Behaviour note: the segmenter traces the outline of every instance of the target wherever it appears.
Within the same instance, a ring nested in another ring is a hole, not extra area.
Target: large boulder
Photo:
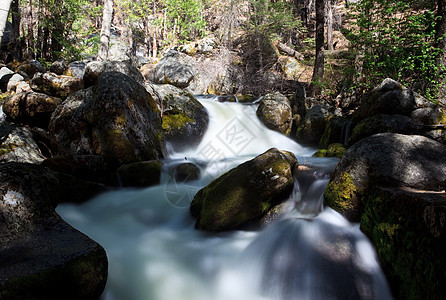
[[[361,220],[360,228],[372,241],[376,249],[379,259],[396,299],[446,299],[446,272],[446,260],[444,256],[446,252],[446,196],[445,192],[421,190],[410,188],[392,188],[376,187],[364,196],[365,207]]]
[[[387,78],[382,83],[367,94],[364,97],[359,108],[354,115],[354,121],[358,122],[366,118],[380,114],[393,115],[408,115],[417,108],[416,97],[414,92],[393,79]]]
[[[39,61],[35,60],[30,60],[21,64],[16,68],[16,72],[21,73],[19,72],[23,72],[30,78],[32,78],[37,72],[44,73],[45,71],[45,69]]]
[[[7,99],[3,105],[3,110],[6,116],[11,120],[17,123],[21,123],[35,127],[48,128],[51,115],[59,104],[62,102],[59,98],[49,96],[45,94],[33,92],[29,92],[27,93],[19,93],[14,95]]]
[[[195,76],[196,72],[194,68],[194,62],[192,58],[187,55],[174,50],[169,50],[165,55],[158,63],[155,69],[155,82],[162,84],[171,84],[177,87],[182,88],[186,88]]]
[[[268,128],[281,133],[285,135],[290,135],[293,122],[292,115],[292,111],[291,107],[290,102],[285,96],[279,93],[275,93],[271,94],[268,94],[264,96],[259,105],[256,112],[257,116],[262,122]]]
[[[118,168],[117,172],[119,179],[120,184],[124,187],[146,187],[160,184],[161,177],[162,163],[159,161],[145,161],[143,162],[135,162],[123,165]]]
[[[14,74],[14,72],[6,67],[2,67],[0,70],[0,88],[2,92],[6,92],[7,90],[7,86],[9,81],[12,77]]]
[[[57,75],[54,73],[46,72],[48,73],[39,73],[41,72],[35,74],[31,81],[31,86],[33,90],[40,92],[63,99],[65,99],[70,95],[79,90],[83,89],[84,85],[82,79],[74,77],[61,75]]]
[[[98,299],[103,292],[107,278],[108,263],[106,253],[101,246],[63,221],[55,212],[59,199],[65,197],[58,188],[58,177],[46,168],[16,163],[0,164],[0,229],[0,299]]]
[[[49,128],[54,140],[59,144],[61,152],[71,155],[101,155],[111,167],[131,162],[164,158],[166,154],[165,144],[161,126],[161,120],[160,113],[155,102],[147,91],[137,82],[124,74],[116,72],[106,72],[100,76],[95,86],[78,92],[71,96],[57,108],[52,116]]]
[[[322,105],[315,105],[309,109],[306,114],[302,121],[301,121],[296,133],[296,138],[301,141],[305,143],[313,144],[317,145],[320,139],[324,134],[326,126],[328,122],[332,116],[328,108]]]
[[[358,222],[364,210],[364,202],[362,198],[376,185],[388,187],[408,187],[432,190],[444,190],[446,186],[446,160],[442,159],[446,156],[446,146],[426,137],[387,133],[381,133],[361,140],[349,148],[332,174],[324,194],[325,204],[335,209],[351,221]]]
[[[365,119],[358,123],[354,128],[348,141],[349,144],[353,144],[362,139],[369,136],[379,133],[383,133],[388,132],[392,133],[409,134],[415,134],[421,132],[421,127],[414,122],[410,118],[406,116],[396,115],[377,115]]]
[[[293,188],[294,182],[292,171],[297,162],[293,154],[273,148],[251,160],[244,163],[224,174],[199,191],[195,196],[190,207],[192,215],[197,218],[197,224],[201,229],[213,231],[233,229],[250,221],[259,219],[275,206],[288,197]]]
[[[36,142],[30,129],[26,127],[22,127],[15,124],[10,123],[6,121],[2,121],[0,124],[0,162],[18,162],[38,164],[44,160],[44,158]]]
[[[325,129],[324,133],[319,141],[319,147],[325,149],[331,144],[336,143],[341,143],[347,146],[349,136],[350,136],[352,128],[352,122],[347,119],[342,117],[334,116],[328,122]]]
[[[171,143],[176,148],[187,147],[197,145],[201,140],[208,126],[209,120],[207,112],[202,104],[194,97],[189,93],[172,85],[164,84],[162,85],[147,85],[147,89],[151,94],[154,99],[157,99],[162,109],[162,127],[167,141]]]
[[[84,83],[86,88],[95,85],[102,74],[106,72],[119,72],[124,74],[131,78],[137,82],[142,85],[144,84],[144,78],[140,71],[135,67],[127,63],[119,61],[95,61],[87,64],[85,68],[83,77]]]

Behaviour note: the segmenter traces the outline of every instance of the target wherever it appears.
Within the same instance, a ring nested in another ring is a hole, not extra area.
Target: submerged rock
[[[120,166],[117,171],[119,178],[120,182],[123,187],[146,187],[160,184],[162,164],[160,161],[146,161],[144,162],[137,162],[126,164]]]
[[[57,108],[52,116],[49,128],[54,139],[60,146],[62,153],[70,155],[101,155],[110,166],[117,166],[126,163],[164,158],[167,152],[162,131],[160,114],[155,102],[143,87],[134,80],[124,74],[116,72],[105,72],[99,79],[95,87],[82,90],[71,96]]]
[[[49,96],[45,94],[33,92],[26,93],[19,93],[14,95],[7,99],[3,105],[3,110],[6,116],[11,120],[15,122],[46,129],[48,128],[51,115],[59,104],[62,102],[59,98]]]
[[[200,170],[197,166],[192,163],[182,163],[175,168],[174,173],[174,178],[177,183],[180,182],[185,182],[193,180],[197,180],[199,179],[201,175],[201,171]]]
[[[275,93],[273,94],[267,94],[261,101],[259,105],[256,113],[258,117],[266,127],[273,130],[281,133],[285,135],[290,135],[293,122],[292,116],[292,112],[290,102],[285,96],[279,93]]]
[[[442,158],[446,157],[446,146],[423,136],[413,136],[389,133],[382,133],[363,139],[348,149],[333,173],[325,191],[325,204],[333,208],[342,214],[348,219],[355,222],[359,221],[364,208],[363,196],[376,185],[391,187],[401,186],[433,190],[441,190],[446,188],[446,161]]]
[[[5,299],[95,299],[99,298],[104,289],[107,277],[107,255],[101,246],[67,224],[54,212],[60,198],[65,196],[58,189],[58,177],[46,168],[16,163],[0,164],[0,229],[0,298]]]
[[[167,84],[161,85],[147,85],[147,89],[151,94],[154,99],[157,99],[163,111],[162,123],[162,127],[167,141],[173,144],[176,149],[180,149],[183,147],[188,147],[196,145],[200,142],[208,126],[209,120],[207,112],[202,104],[194,97],[186,91]]]
[[[244,163],[224,174],[199,191],[195,196],[190,207],[192,215],[197,218],[197,225],[205,230],[226,230],[233,229],[252,220],[258,220],[272,208],[288,197],[293,188],[294,182],[292,171],[294,166],[297,162],[293,154],[273,148],[251,160]]]

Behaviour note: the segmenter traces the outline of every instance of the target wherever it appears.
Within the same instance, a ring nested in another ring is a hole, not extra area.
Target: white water
[[[170,148],[171,158],[165,161],[165,170],[161,185],[144,189],[126,189],[101,195],[82,205],[60,205],[56,210],[66,221],[98,242],[106,249],[109,261],[109,279],[102,299],[111,300],[238,300],[275,299],[352,299],[360,293],[363,299],[389,299],[390,295],[387,285],[377,262],[373,248],[357,226],[350,224],[334,211],[326,209],[319,214],[322,204],[322,192],[327,182],[327,175],[336,165],[337,160],[310,158],[315,149],[304,148],[287,138],[265,128],[255,117],[255,106],[246,106],[236,103],[220,103],[202,100],[210,115],[210,126],[198,148],[179,153]],[[265,151],[272,147],[294,152],[300,163],[309,165],[319,171],[299,182],[289,200],[300,210],[294,209],[282,220],[258,232],[235,231],[222,233],[209,233],[193,229],[195,221],[189,214],[189,204],[197,190],[225,171]],[[201,180],[185,183],[175,182],[171,175],[174,166],[187,160],[200,165],[203,176]]]

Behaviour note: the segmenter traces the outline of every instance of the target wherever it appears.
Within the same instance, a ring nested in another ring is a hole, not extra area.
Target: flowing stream
[[[106,300],[188,300],[323,299],[390,299],[391,295],[373,248],[368,240],[360,231],[358,225],[351,224],[331,209],[323,209],[322,195],[330,173],[337,164],[337,159],[311,158],[316,149],[303,147],[282,135],[267,129],[258,120],[255,114],[256,106],[236,103],[219,103],[208,97],[201,97],[201,101],[210,114],[210,125],[202,141],[196,148],[178,152],[169,148],[169,159],[165,159],[161,185],[142,189],[124,189],[100,195],[82,205],[64,204],[58,206],[57,211],[68,223],[98,242],[106,249],[109,261],[109,275],[106,289],[102,297]],[[214,233],[203,232],[194,228],[195,221],[189,214],[189,204],[196,192],[224,172],[266,151],[272,147],[293,152],[300,163],[310,167],[315,171],[297,178],[294,191],[288,200],[291,208],[286,216],[261,230]],[[201,170],[202,176],[199,180],[187,182],[175,182],[173,175],[175,166],[186,161],[195,163]]]

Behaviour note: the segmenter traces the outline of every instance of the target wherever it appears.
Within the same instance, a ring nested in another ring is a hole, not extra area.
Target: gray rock
[[[52,63],[51,68],[50,66],[50,71],[58,75],[64,75],[65,71],[67,68],[67,66],[65,60],[61,59]]]
[[[169,50],[166,54],[158,63],[155,69],[155,83],[166,84],[171,84],[177,87],[182,88],[186,88],[195,76],[196,72],[193,65],[194,64],[193,59],[186,55],[177,51],[173,50]]]
[[[16,74],[13,75],[8,82],[7,86],[7,90],[8,92],[13,91],[15,91],[19,82],[21,82],[25,80],[25,78],[21,75],[16,73]]]
[[[0,124],[0,163],[9,162],[15,162],[32,163],[37,164],[43,161],[44,159],[38,146],[34,139],[31,131],[26,127],[21,127],[3,120]]]
[[[285,135],[290,135],[293,121],[292,116],[292,110],[290,105],[290,101],[283,95],[279,93],[275,93],[271,94],[268,94],[264,96],[259,105],[256,112],[257,116],[262,122],[268,128],[281,133]]]
[[[358,122],[368,117],[380,114],[395,115],[408,115],[417,108],[416,98],[413,91],[405,87],[400,83],[388,78],[387,77],[380,85],[364,96],[364,97],[359,108],[354,115],[354,122]]]
[[[86,66],[83,77],[84,83],[86,88],[95,85],[102,74],[106,72],[119,72],[124,74],[131,78],[140,84],[144,84],[144,78],[140,71],[135,67],[127,63],[119,61],[109,61],[103,62],[99,61],[89,62]]]
[[[64,75],[71,76],[78,78],[83,78],[85,70],[87,63],[87,61],[76,61],[69,64],[68,64],[67,68],[64,73]]]
[[[57,75],[54,73],[36,73],[31,81],[31,86],[33,90],[40,92],[63,99],[65,99],[70,95],[79,90],[83,89],[84,83],[82,79],[70,76],[61,75]]]
[[[47,169],[42,167],[15,163],[0,164],[0,205],[2,209],[0,213],[0,266],[0,297],[7,299],[98,299],[104,290],[107,277],[107,255],[101,246],[67,224],[56,214],[54,210],[63,194],[59,194],[58,183],[58,177]]]
[[[0,70],[0,88],[2,92],[6,92],[8,83],[14,74],[15,73],[6,67],[2,67]]]
[[[3,110],[6,116],[11,120],[15,122],[43,128],[48,128],[51,115],[59,104],[62,102],[59,98],[49,96],[45,94],[33,92],[26,93],[21,93],[15,94],[5,101],[3,105]]]
[[[57,141],[63,153],[70,155],[100,155],[112,166],[117,166],[126,163],[164,158],[167,154],[162,130],[160,113],[155,102],[147,91],[137,82],[131,78],[119,72],[107,72],[101,75],[96,85],[90,88],[79,91],[60,104],[53,114],[49,126],[53,139]]]
[[[431,190],[444,190],[446,186],[446,160],[442,159],[446,156],[446,146],[423,136],[416,136],[391,133],[380,133],[361,140],[349,148],[341,160],[333,173],[325,191],[325,203],[341,213],[351,221],[358,221],[363,211],[363,203],[360,198],[375,186],[394,187],[407,187]]]
[[[320,105],[313,105],[307,112],[303,120],[301,121],[296,134],[296,138],[301,141],[305,143],[317,144],[323,135],[325,131],[326,126],[329,120],[332,115],[327,107]]]
[[[45,72],[45,68],[42,65],[38,60],[30,60],[28,61],[23,63],[16,69],[17,73],[24,72],[30,78],[32,78],[37,72],[43,73]]]
[[[197,166],[192,163],[182,163],[175,168],[174,173],[174,178],[177,183],[180,183],[194,180],[198,180],[201,176],[201,172],[199,168]]]
[[[126,164],[120,166],[117,171],[120,181],[121,185],[125,187],[146,187],[160,184],[162,164],[160,161],[146,161],[144,162],[137,162]]]

